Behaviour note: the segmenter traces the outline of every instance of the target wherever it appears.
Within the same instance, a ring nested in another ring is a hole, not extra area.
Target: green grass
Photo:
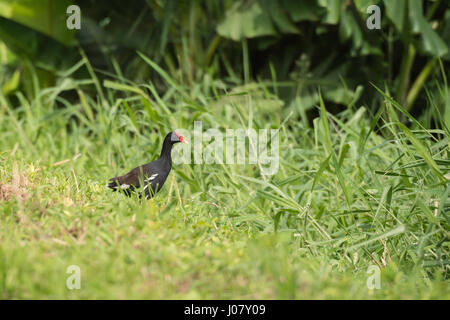
[[[336,115],[327,113],[325,104],[319,105],[320,115],[310,128],[300,117],[301,113],[283,109],[280,100],[261,85],[256,84],[235,88],[208,77],[189,88],[143,57],[161,75],[162,83],[149,83],[139,86],[123,79],[113,79],[102,84],[91,70],[91,78],[83,81],[68,80],[51,89],[40,89],[35,80],[36,98],[29,100],[19,93],[12,97],[0,96],[0,292],[1,299],[47,298],[66,299],[99,298],[282,299],[429,299],[450,299],[449,214],[449,130],[427,129],[411,119],[409,128],[398,122],[398,113],[409,119],[409,114],[387,95],[378,115],[370,116],[364,107],[351,107]],[[107,179],[157,157],[164,134],[176,128],[193,129],[193,120],[201,120],[205,129],[275,128],[280,130],[280,169],[274,176],[261,176],[259,165],[177,165],[171,173],[165,186],[155,199],[143,203],[105,189]],[[67,269],[71,264],[81,267],[81,290],[66,289]],[[381,268],[381,290],[371,290],[367,288],[368,268],[374,264]],[[77,99],[65,99],[61,91],[77,92]],[[162,96],[155,88],[171,84]]]

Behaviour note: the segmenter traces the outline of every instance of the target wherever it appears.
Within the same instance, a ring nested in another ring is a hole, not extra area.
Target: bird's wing
[[[139,188],[140,186],[140,179],[144,180],[143,175],[144,177],[142,165],[141,167],[137,167],[132,170],[126,174],[122,176],[115,177],[110,179],[108,185],[106,186],[114,190],[125,189],[130,189]]]

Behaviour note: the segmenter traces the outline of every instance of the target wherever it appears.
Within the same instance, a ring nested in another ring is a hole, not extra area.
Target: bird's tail
[[[110,179],[108,185],[107,183],[107,187],[112,189],[113,191],[117,191],[120,185],[119,180],[118,182],[118,177],[115,177]]]

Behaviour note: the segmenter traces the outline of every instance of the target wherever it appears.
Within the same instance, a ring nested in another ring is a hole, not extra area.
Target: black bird
[[[156,160],[152,162],[136,167],[126,174],[122,176],[111,178],[107,186],[115,191],[123,191],[126,195],[130,197],[133,191],[143,185],[144,187],[143,191],[139,194],[139,198],[142,198],[142,194],[143,192],[147,200],[153,197],[162,187],[167,178],[172,166],[171,151],[173,144],[180,142],[187,143],[179,133],[175,132],[171,132],[166,135],[164,140],[160,157]]]

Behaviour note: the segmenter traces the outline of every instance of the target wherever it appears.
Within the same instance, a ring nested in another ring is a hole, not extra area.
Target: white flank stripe
[[[159,174],[154,174],[150,176],[147,180],[148,183],[145,185],[143,190],[145,193],[145,190],[149,187],[147,186],[151,185],[151,181],[155,179],[158,175]]]
[[[127,189],[131,186],[127,184],[123,184],[119,187],[122,189]]]

